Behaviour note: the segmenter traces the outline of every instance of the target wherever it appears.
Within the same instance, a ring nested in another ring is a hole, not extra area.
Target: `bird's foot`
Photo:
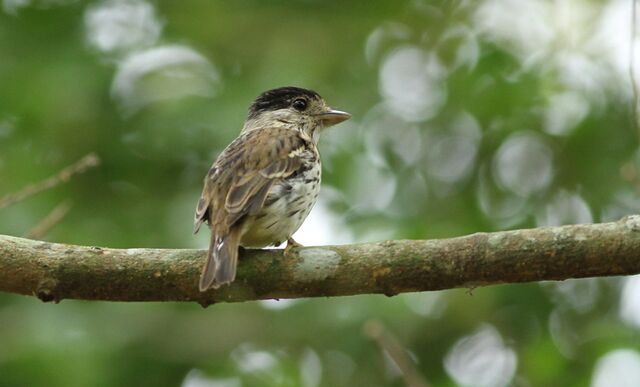
[[[288,238],[287,243],[287,245],[284,250],[284,253],[283,253],[285,257],[288,256],[293,249],[303,247],[303,245],[302,245],[297,242],[292,238]]]

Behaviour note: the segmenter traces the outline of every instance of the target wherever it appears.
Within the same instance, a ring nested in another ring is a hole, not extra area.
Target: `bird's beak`
[[[331,126],[337,124],[346,120],[350,118],[352,115],[346,112],[332,109],[329,109],[324,112],[318,114],[317,116],[322,122],[325,127]]]

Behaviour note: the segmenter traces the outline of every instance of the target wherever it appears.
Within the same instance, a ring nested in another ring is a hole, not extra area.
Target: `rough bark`
[[[640,216],[629,216],[617,222],[485,233],[441,240],[405,240],[337,246],[307,247],[292,251],[286,258],[280,250],[242,250],[236,282],[229,286],[204,293],[198,292],[198,279],[206,254],[204,250],[174,249],[115,249],[51,243],[0,235],[0,291],[35,296],[44,301],[59,301],[63,299],[126,301],[195,301],[203,305],[219,302],[234,302],[262,299],[321,297],[378,293],[393,295],[400,293],[486,285],[601,276],[628,275],[640,273]]]

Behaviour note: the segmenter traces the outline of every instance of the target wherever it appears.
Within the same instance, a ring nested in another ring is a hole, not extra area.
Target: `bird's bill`
[[[346,120],[350,118],[351,114],[343,111],[332,109],[330,109],[322,113],[318,114],[318,116],[322,121],[325,126],[331,126],[337,124]]]

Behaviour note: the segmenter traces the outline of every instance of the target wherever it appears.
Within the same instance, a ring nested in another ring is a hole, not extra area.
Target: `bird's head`
[[[319,94],[311,90],[295,87],[282,87],[267,91],[258,96],[249,109],[249,113],[243,131],[272,127],[284,127],[301,131],[317,142],[320,129],[337,124],[350,118],[351,114],[330,108]]]

